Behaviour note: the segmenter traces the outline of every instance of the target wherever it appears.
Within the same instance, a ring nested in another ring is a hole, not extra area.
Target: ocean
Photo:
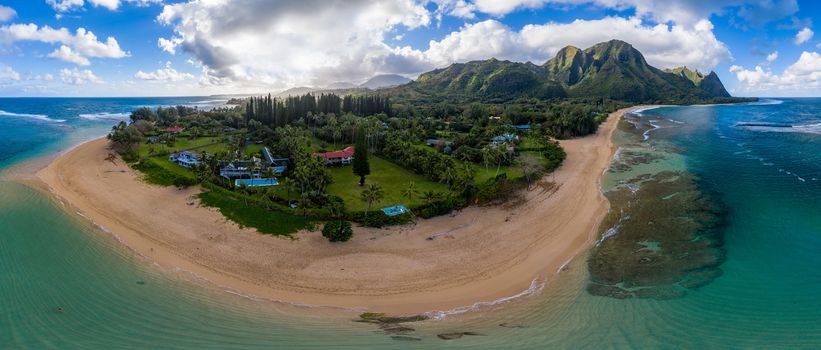
[[[371,324],[355,322],[356,313],[267,302],[206,286],[198,277],[161,269],[119,244],[115,234],[98,229],[46,194],[0,176],[0,349],[305,349],[320,348],[351,349],[462,348],[466,349],[625,348],[821,348],[821,341],[821,235],[821,99],[765,99],[760,102],[733,106],[656,108],[626,116],[613,138],[620,148],[602,184],[614,208],[602,226],[603,239],[586,255],[571,262],[566,271],[535,294],[494,305],[478,306],[467,312],[411,324],[400,332],[385,330]],[[206,107],[221,102],[211,98],[0,99],[0,172],[39,157],[46,157],[85,140],[102,135],[136,107],[184,104]],[[458,340],[441,340],[437,333],[471,332]]]

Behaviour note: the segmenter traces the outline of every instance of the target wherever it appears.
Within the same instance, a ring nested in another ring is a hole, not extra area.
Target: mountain
[[[711,72],[706,76],[705,76],[697,70],[694,71],[684,67],[675,68],[666,70],[667,72],[685,77],[691,81],[697,86],[707,93],[718,96],[729,97],[731,96],[726,90],[715,72]]]
[[[317,89],[309,87],[293,87],[295,88],[290,88],[281,92],[275,95],[278,97],[297,96],[306,94],[311,93],[317,90]]]
[[[528,63],[519,63],[493,59],[453,64],[445,68],[436,70],[420,75],[412,85],[418,90],[430,90],[450,95],[477,96],[484,98],[513,98],[524,95],[543,98],[558,97],[564,97],[565,93],[561,86],[554,82],[544,79],[541,67]]]
[[[371,78],[358,86],[370,89],[375,89],[398,86],[406,84],[412,81],[407,78],[400,75],[394,74],[387,74],[383,75],[378,75]]]
[[[640,52],[624,41],[613,40],[597,44],[585,50],[570,46],[561,49],[555,57],[540,65],[513,62],[494,59],[454,64],[422,74],[416,81],[393,90],[400,95],[421,95],[485,100],[492,99],[513,99],[521,97],[541,98],[564,97],[591,98],[606,98],[633,102],[678,103],[687,104],[709,102],[726,102],[730,97],[717,75],[713,72],[705,76],[685,68],[665,71],[650,66]]]
[[[358,85],[348,82],[335,82],[326,86],[325,89],[329,90],[346,89],[352,89],[358,87]]]

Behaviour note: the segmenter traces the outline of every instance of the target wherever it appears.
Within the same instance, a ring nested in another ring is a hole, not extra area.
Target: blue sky
[[[567,44],[584,48],[609,39],[623,39],[642,51],[650,64],[663,68],[685,65],[704,71],[715,70],[732,94],[743,96],[820,96],[821,88],[821,37],[815,34],[815,23],[821,23],[821,5],[811,1],[781,0],[746,1],[740,0],[685,1],[631,0],[307,0],[293,1],[249,0],[0,0],[0,96],[139,96],[274,92],[296,86],[321,86],[340,81],[359,83],[376,74],[396,73],[413,78],[422,72],[452,63],[493,57],[541,64]]]

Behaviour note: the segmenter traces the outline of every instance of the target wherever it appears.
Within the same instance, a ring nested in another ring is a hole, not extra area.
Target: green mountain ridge
[[[715,102],[730,102],[734,100],[726,90],[717,75],[712,71],[707,76],[684,67],[667,70],[661,70],[649,65],[642,54],[627,42],[612,39],[583,50],[572,46],[561,49],[555,57],[540,65],[499,60],[492,58],[487,60],[458,63],[422,74],[417,80],[396,89],[397,94],[443,96],[479,100],[506,100],[524,97],[544,99],[551,98],[603,98],[644,103],[680,103],[685,104]]]

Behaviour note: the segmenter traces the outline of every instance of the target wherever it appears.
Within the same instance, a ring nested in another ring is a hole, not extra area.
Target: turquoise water
[[[585,259],[576,259],[557,280],[549,281],[540,293],[520,300],[438,320],[410,324],[415,330],[402,340],[396,340],[373,325],[351,322],[357,312],[343,313],[258,301],[203,286],[193,277],[162,270],[127,250],[107,233],[88,226],[80,217],[64,211],[60,203],[24,185],[0,179],[0,349],[136,349],[379,348],[503,348],[526,349],[565,348],[821,348],[821,254],[821,99],[785,99],[752,105],[709,107],[663,108],[645,111],[635,119],[661,126],[643,136],[620,129],[616,138],[624,148],[653,153],[652,161],[630,167],[629,171],[607,174],[605,188],[617,187],[621,180],[667,169],[684,170],[698,177],[702,190],[712,192],[727,210],[721,230],[727,260],[719,266],[724,273],[707,285],[674,299],[617,299],[590,295],[584,290],[588,279]],[[141,105],[195,104],[208,98],[172,99],[0,99],[0,169],[31,158],[52,153],[90,137],[101,135],[131,108]],[[438,340],[436,333],[465,331],[483,334],[450,341]]]

